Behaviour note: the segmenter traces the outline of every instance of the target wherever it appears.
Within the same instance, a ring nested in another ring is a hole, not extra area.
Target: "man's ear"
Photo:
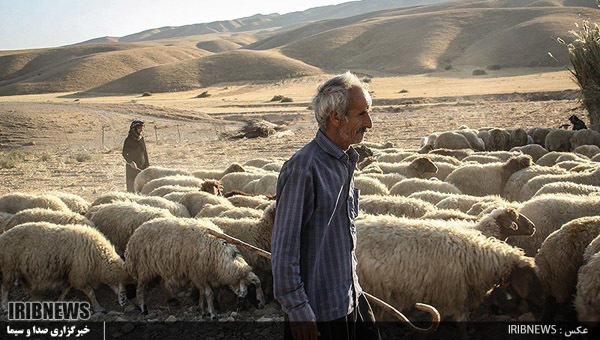
[[[340,114],[338,114],[336,110],[331,110],[329,114],[329,120],[330,126],[337,127],[340,125],[342,117]]]

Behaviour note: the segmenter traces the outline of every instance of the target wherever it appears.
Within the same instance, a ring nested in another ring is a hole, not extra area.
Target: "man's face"
[[[348,111],[348,116],[341,119],[341,123],[339,127],[339,135],[347,144],[356,144],[362,141],[367,128],[372,128],[372,121],[369,113],[370,109],[368,102],[362,89],[354,87],[349,90],[350,96]]]
[[[140,126],[136,126],[135,129],[137,134],[140,135],[141,135],[141,134],[143,130],[143,125],[138,125]]]

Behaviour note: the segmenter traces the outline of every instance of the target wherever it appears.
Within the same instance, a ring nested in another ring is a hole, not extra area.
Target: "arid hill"
[[[205,57],[145,69],[88,91],[88,94],[97,93],[125,93],[158,92],[173,92],[189,90],[218,83],[224,83],[244,81],[258,81],[275,80],[321,74],[320,69],[282,55],[273,51],[259,51],[240,50],[210,55]]]

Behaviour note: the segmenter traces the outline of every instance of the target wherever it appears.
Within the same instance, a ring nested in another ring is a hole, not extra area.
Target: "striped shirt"
[[[321,322],[334,320],[345,316],[352,312],[362,291],[358,283],[358,278],[356,273],[357,259],[355,252],[356,242],[356,230],[354,221],[358,213],[358,204],[359,192],[354,187],[353,174],[359,155],[351,146],[346,153],[327,138],[320,129],[316,137],[288,160],[281,169],[277,185],[277,193],[276,214],[272,238],[272,261],[274,294],[291,322],[301,322],[315,319]]]

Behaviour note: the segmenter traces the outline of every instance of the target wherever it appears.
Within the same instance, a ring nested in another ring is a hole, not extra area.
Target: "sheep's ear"
[[[514,209],[508,208],[501,212],[495,219],[499,226],[506,229],[517,230],[518,230],[518,226],[516,222],[518,219],[518,214]]]

